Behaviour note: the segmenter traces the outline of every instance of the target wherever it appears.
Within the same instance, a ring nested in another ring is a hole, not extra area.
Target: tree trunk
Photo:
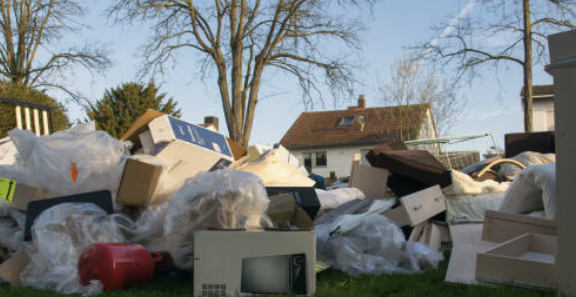
[[[524,63],[523,67],[524,73],[524,102],[523,106],[524,110],[524,132],[533,132],[533,124],[532,109],[533,105],[532,72],[532,38],[531,33],[530,10],[530,4],[529,0],[523,0],[524,35],[523,39],[524,47]]]

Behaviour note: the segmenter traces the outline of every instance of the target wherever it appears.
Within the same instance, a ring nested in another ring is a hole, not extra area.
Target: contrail
[[[455,30],[455,27],[458,22],[467,15],[471,11],[478,0],[470,0],[466,5],[459,13],[458,15],[451,19],[447,26],[444,29],[439,36],[436,37],[431,41],[429,46],[425,51],[424,56],[430,49],[430,48],[435,46],[438,44],[439,40],[445,37],[453,31]]]

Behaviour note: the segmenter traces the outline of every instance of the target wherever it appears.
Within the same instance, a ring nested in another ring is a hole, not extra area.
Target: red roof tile
[[[400,127],[405,126],[402,132],[405,140],[414,139],[420,130],[427,111],[430,107],[428,103],[395,107],[360,108],[341,110],[302,113],[283,137],[280,144],[288,148],[305,148],[367,144],[381,144],[387,142],[400,141]],[[351,126],[345,127],[338,125],[345,116],[357,116]],[[364,126],[359,119],[362,115],[364,119]]]

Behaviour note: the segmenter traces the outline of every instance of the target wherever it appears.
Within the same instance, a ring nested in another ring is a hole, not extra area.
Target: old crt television
[[[274,294],[312,296],[315,291],[315,246],[316,236],[314,231],[199,231],[195,233],[194,253],[194,296],[240,296],[267,295]]]

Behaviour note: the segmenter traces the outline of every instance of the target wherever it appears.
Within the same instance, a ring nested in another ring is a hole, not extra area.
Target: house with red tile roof
[[[287,148],[290,152],[300,159],[310,172],[328,177],[333,170],[338,177],[349,176],[353,155],[358,154],[364,156],[368,151],[385,143],[392,143],[402,141],[437,137],[429,104],[419,104],[400,106],[366,108],[364,95],[359,97],[357,105],[344,110],[305,112],[300,115],[282,138],[280,144]]]
[[[533,131],[555,131],[554,114],[554,85],[533,85]],[[520,96],[522,103],[524,107],[524,86],[521,90]],[[524,108],[522,107],[522,112],[524,111]]]

